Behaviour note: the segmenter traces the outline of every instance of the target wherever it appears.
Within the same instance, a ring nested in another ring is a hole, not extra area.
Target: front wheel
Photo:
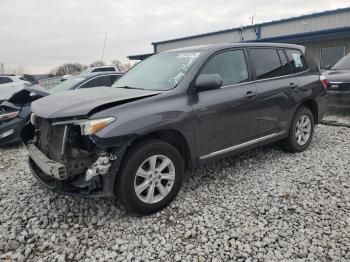
[[[128,210],[142,214],[148,214],[153,213],[167,206],[176,196],[182,184],[184,169],[183,161],[177,149],[171,145],[162,141],[152,139],[137,144],[131,148],[125,156],[117,181],[115,192],[121,202]]]
[[[309,108],[304,107],[300,107],[302,108],[298,109],[292,121],[291,128],[290,126],[289,134],[288,138],[283,141],[283,147],[287,150],[293,152],[301,152],[305,150],[310,144],[312,140],[314,132],[314,118],[312,113]]]

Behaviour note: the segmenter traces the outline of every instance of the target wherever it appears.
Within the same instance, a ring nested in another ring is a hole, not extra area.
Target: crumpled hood
[[[42,97],[50,94],[47,90],[39,85],[34,85],[26,87],[19,85],[15,85],[17,86],[12,86],[0,87],[0,101],[10,101],[12,98],[17,97],[21,95],[26,96],[30,94],[30,93],[34,93],[37,95]]]
[[[38,100],[32,103],[32,112],[41,117],[46,118],[60,118],[80,116],[85,116],[95,109],[101,106],[111,107],[120,104],[127,102],[129,100],[133,101],[136,99],[147,97],[162,93],[162,91],[151,91],[135,89],[130,89],[107,87],[94,87],[96,88],[91,88],[68,91],[51,95]]]
[[[18,86],[0,86],[0,101],[7,100],[8,100],[16,93],[23,90],[24,89],[23,86],[22,86],[16,85]]]
[[[350,82],[350,70],[328,70],[323,73],[326,77],[329,82]]]

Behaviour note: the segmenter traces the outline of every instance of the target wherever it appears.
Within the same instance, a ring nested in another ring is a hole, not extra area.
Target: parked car
[[[47,90],[39,86],[31,86],[27,88],[20,86],[14,87],[0,88],[0,146],[10,145],[19,142],[19,133],[25,124],[29,120],[31,112],[31,104],[33,101],[53,93],[56,93],[69,90],[88,88],[99,86],[111,86],[115,81],[121,77],[122,73],[94,73],[85,75],[73,76],[66,81],[60,83],[51,89]]]
[[[16,75],[0,75],[0,92],[3,87],[23,86],[28,86],[32,84],[27,80],[27,79],[22,76]]]
[[[328,86],[328,95],[327,108],[332,109],[341,109],[350,110],[350,53],[341,59],[334,65],[328,68],[328,70],[323,72],[323,73],[329,81]]]
[[[92,73],[101,72],[120,72],[116,66],[100,66],[98,67],[94,67],[88,68],[81,73],[82,74]]]
[[[281,140],[285,148],[292,152],[301,152],[311,144],[315,125],[319,123],[323,116],[326,93],[325,78],[321,77],[317,66],[307,53],[305,47],[297,45],[257,43],[231,44],[190,47],[156,54],[143,61],[129,71],[110,88],[91,89],[76,91],[73,95],[67,92],[46,97],[33,103],[31,123],[24,128],[22,139],[29,151],[29,165],[35,177],[50,190],[66,194],[90,197],[117,197],[127,209],[143,214],[155,212],[165,207],[175,198],[183,182],[184,171],[259,146]]]

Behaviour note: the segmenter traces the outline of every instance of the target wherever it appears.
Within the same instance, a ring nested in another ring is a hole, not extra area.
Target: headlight
[[[114,117],[106,117],[108,118],[96,119],[83,121],[79,123],[81,130],[82,135],[91,135],[95,134],[103,129],[116,120]]]
[[[15,111],[15,112],[0,114],[0,122],[2,121],[6,121],[11,120],[15,118],[16,118],[19,113],[19,111]]]
[[[36,115],[33,113],[31,113],[30,120],[31,123],[34,127],[35,125]]]

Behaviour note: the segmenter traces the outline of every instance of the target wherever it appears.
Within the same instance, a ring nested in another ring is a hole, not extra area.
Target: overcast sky
[[[151,42],[236,27],[250,23],[249,17],[256,14],[255,23],[262,22],[350,6],[349,0],[221,0],[210,1],[206,0],[82,0],[0,0],[0,62],[4,63],[6,69],[22,67],[27,73],[47,73],[50,69],[63,63],[76,62],[87,64],[101,59],[102,50],[105,32],[108,32],[105,54],[105,61],[116,59],[127,61],[127,55],[153,52]]]

